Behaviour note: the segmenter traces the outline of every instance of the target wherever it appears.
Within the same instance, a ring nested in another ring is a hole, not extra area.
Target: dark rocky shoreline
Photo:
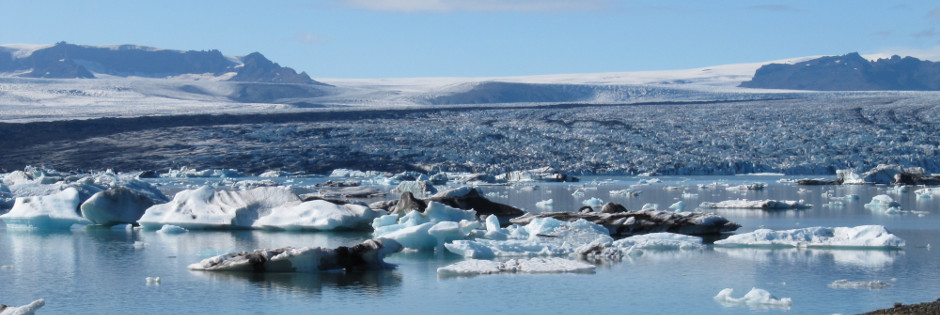
[[[900,303],[896,303],[892,308],[887,308],[860,314],[863,315],[883,315],[887,314],[900,315],[940,314],[940,299],[935,301],[916,304],[904,305]]]

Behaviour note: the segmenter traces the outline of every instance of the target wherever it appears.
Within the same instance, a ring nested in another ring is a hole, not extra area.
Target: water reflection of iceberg
[[[278,293],[311,294],[319,294],[325,291],[335,290],[354,293],[361,296],[381,295],[392,289],[400,287],[402,283],[402,275],[395,270],[370,270],[359,272],[299,273],[264,273],[242,272],[190,272],[194,275],[205,277],[211,282],[224,283],[230,283],[246,281],[251,285],[265,291],[274,291]]]
[[[748,260],[763,263],[786,262],[794,264],[802,264],[819,265],[831,262],[837,265],[877,269],[886,267],[894,263],[897,258],[904,255],[904,251],[896,249],[872,249],[868,250],[850,249],[843,249],[769,248],[747,247],[714,247],[713,251],[725,254],[733,258]]]

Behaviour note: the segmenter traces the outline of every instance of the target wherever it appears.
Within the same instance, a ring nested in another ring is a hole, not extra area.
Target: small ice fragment
[[[582,204],[586,206],[597,207],[601,206],[604,202],[600,199],[595,197],[593,197],[590,199],[582,201]]]
[[[767,291],[759,288],[752,288],[747,294],[740,298],[736,298],[730,297],[734,290],[729,287],[720,291],[713,299],[726,307],[741,306],[747,306],[753,309],[789,309],[792,304],[791,298],[777,298]]]
[[[142,249],[146,247],[150,246],[150,244],[145,242],[140,241],[136,241],[133,243],[133,247],[136,249]]]
[[[161,280],[160,277],[146,277],[146,284],[149,285],[159,285]]]
[[[837,280],[827,285],[831,288],[836,289],[868,289],[870,290],[887,288],[892,284],[878,280],[870,281],[850,281],[843,279],[841,280]]]
[[[162,226],[162,228],[157,231],[157,233],[170,234],[182,234],[188,232],[188,230],[179,226],[168,224]]]
[[[536,207],[541,208],[547,208],[549,209],[553,207],[553,199],[546,199],[548,200],[543,200],[536,203]]]

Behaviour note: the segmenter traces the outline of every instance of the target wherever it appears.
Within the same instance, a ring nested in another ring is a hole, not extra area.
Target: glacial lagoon
[[[516,273],[462,277],[440,276],[437,269],[466,259],[446,251],[402,252],[388,256],[385,261],[398,266],[394,269],[359,272],[298,273],[266,274],[192,271],[186,267],[207,257],[229,252],[289,246],[350,247],[373,237],[370,232],[194,231],[181,234],[165,234],[147,230],[88,226],[58,233],[0,228],[0,304],[23,305],[41,298],[47,302],[38,313],[201,313],[272,314],[310,312],[439,314],[444,313],[592,313],[737,314],[741,313],[848,314],[890,307],[894,302],[909,304],[937,300],[940,260],[936,247],[940,242],[940,194],[929,198],[917,196],[914,186],[906,190],[882,185],[798,186],[779,176],[714,176],[706,177],[587,177],[573,183],[522,183],[505,186],[482,186],[478,188],[488,199],[534,212],[575,211],[591,198],[623,204],[630,211],[654,205],[664,211],[681,200],[688,212],[702,203],[738,199],[802,200],[813,207],[799,210],[698,209],[720,215],[741,225],[735,235],[763,228],[784,230],[818,226],[831,227],[882,225],[907,243],[899,249],[726,247],[707,244],[702,250],[646,250],[618,261],[587,261],[597,266],[594,273],[527,274]],[[728,305],[713,298],[725,288],[734,289],[732,297],[741,297],[753,288],[764,289],[779,298],[790,298],[791,305]],[[147,180],[168,192],[220,181],[216,179],[160,179]],[[888,213],[864,206],[875,196],[885,194],[900,204],[900,209],[917,212]],[[326,181],[326,177],[273,178],[299,189]],[[888,283],[886,287],[843,288],[830,286],[837,280]],[[759,182],[768,184],[761,190],[728,190],[732,187]],[[609,193],[626,189],[636,191],[636,196]],[[535,205],[551,198],[552,208]],[[393,194],[367,201],[398,198]],[[375,186],[387,192],[395,186]],[[838,197],[857,195],[857,199]]]

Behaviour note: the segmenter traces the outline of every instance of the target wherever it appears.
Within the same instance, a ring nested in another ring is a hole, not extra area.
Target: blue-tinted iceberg
[[[25,197],[16,198],[13,208],[7,213],[0,216],[9,228],[17,228],[51,230],[67,230],[74,224],[90,224],[90,222],[78,214],[80,199],[78,190],[70,187],[57,193],[45,196]]]
[[[15,306],[8,306],[0,303],[0,315],[30,315],[34,314],[39,309],[44,306],[45,302],[43,298],[30,303],[26,305],[17,307]]]
[[[736,298],[730,297],[734,290],[730,288],[725,288],[718,293],[713,299],[726,307],[741,306],[747,306],[752,309],[789,309],[793,301],[789,298],[777,298],[765,290],[757,288],[753,288],[741,298]]]
[[[433,201],[428,203],[427,207],[424,212],[412,211],[402,216],[394,215],[387,215],[375,219],[372,224],[375,236],[397,240],[405,248],[420,250],[424,249],[441,248],[445,243],[467,237],[472,231],[480,226],[475,210],[464,210],[451,207]]]
[[[715,241],[714,245],[727,246],[766,246],[797,247],[854,247],[877,248],[891,248],[902,247],[906,244],[904,240],[890,233],[882,225],[865,225],[853,227],[815,227],[777,231],[766,229],[761,229],[748,233],[733,235],[723,240]]]
[[[510,235],[505,239],[492,239],[480,238],[472,240],[458,240],[444,245],[448,251],[469,258],[484,258],[526,256],[559,256],[570,255],[576,252],[579,247],[590,244],[604,244],[614,241],[605,227],[583,220],[567,222],[551,218],[538,218],[523,226],[512,225],[502,233]],[[488,228],[487,233],[491,232]]]

